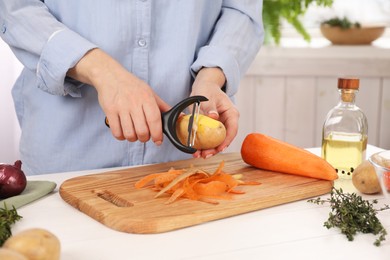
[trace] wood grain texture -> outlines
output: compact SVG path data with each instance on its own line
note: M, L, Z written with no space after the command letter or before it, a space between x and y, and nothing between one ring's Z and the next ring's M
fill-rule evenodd
M270 207L281 204L304 199L329 193L333 185L332 182L303 177L260 170L249 166L243 162L239 153L219 154L207 160L201 159L192 159L125 169L78 177L67 180L60 186L60 195L63 200L92 218L115 230L130 233L159 233L174 230ZM240 195L234 195L233 200L221 200L217 206L203 202L181 199L169 205L165 204L168 194L155 199L156 192L148 188L135 189L134 183L142 177L149 174L166 171L171 167L179 168L187 168L192 164L207 171L212 172L216 169L221 160L225 161L224 171L233 174L243 174L243 180L259 180L262 184L258 186L240 186L239 188L247 193Z

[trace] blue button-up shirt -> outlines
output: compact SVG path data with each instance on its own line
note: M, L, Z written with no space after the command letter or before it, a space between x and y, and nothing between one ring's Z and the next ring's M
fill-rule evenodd
M96 89L66 77L66 73L92 48L101 48L134 74L149 84L160 97L172 106L189 96L194 76L203 67L221 67L227 79L226 92L231 98L236 93L240 80L260 48L263 36L263 29L261 17L262 1L250 0L130 0L126 1L90 0L0 0L0 15L1 37L25 66L12 91L16 110L22 131L20 143L20 153L26 175L153 163L182 159L191 157L178 150L165 138L162 146L157 147L151 142L146 143L121 141L116 140L104 123L105 116L98 102Z

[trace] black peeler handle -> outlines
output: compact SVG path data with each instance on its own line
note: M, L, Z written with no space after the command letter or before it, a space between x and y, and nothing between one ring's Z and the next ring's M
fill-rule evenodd
M162 113L162 117L163 131L164 133L176 148L186 153L195 153L196 149L182 144L177 136L176 129L176 124L179 117L182 112L189 106L195 103L198 103L209 100L203 96L192 96L185 99L174 106L169 111Z
M176 124L179 117L182 112L189 106L195 103L198 103L209 100L203 96L192 96L185 99L180 102L170 109L169 111L162 113L162 124L164 133L176 148L186 153L195 153L197 149L184 145L180 142L176 132ZM105 123L107 127L110 127L106 116Z

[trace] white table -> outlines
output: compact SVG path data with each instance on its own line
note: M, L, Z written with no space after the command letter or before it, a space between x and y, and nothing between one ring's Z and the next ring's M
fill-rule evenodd
M379 212L378 216L389 233L386 241L379 248L373 245L375 238L372 234L358 234L353 242L349 242L343 234L337 229L327 229L322 225L327 219L330 210L329 206L321 206L309 203L305 200L282 205L178 230L160 234L150 234L144 235L123 233L111 229L103 225L64 202L59 195L58 188L64 180L77 176L107 171L107 169L90 171L73 172L34 176L27 178L31 180L48 180L56 182L58 186L54 193L23 207L18 210L23 219L13 226L13 233L29 228L38 227L47 229L57 235L61 242L62 250L62 260L95 259L107 259L111 260L120 259L239 259L322 259L330 260L345 259L390 259L390 211ZM390 198L386 199L380 195L363 197L369 199L378 198L379 205L390 204ZM369 146L368 154L379 151L377 147ZM308 149L315 153L319 153L318 149Z

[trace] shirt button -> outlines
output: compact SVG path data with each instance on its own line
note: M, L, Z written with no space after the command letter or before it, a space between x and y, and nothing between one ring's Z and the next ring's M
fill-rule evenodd
M4 34L6 32L7 28L5 24L3 24L2 29L2 33Z
M147 44L145 39L142 38L138 40L138 45L141 47L145 47L146 45Z

